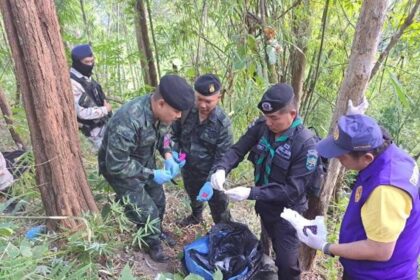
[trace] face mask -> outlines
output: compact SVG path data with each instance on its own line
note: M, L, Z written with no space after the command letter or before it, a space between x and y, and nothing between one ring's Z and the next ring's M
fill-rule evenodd
M95 64L89 65L84 64L79 61L73 61L72 66L75 69L83 75L89 77L92 75L92 72L94 65Z

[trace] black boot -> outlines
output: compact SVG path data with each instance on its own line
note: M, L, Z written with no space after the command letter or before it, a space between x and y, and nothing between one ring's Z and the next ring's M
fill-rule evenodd
M152 260L153 260L156 262L163 263L169 260L169 258L163 251L162 247L160 243L159 243L155 245L151 245L149 248L149 254Z
M202 214L200 214L196 215L192 214L190 215L182 220L183 221L179 222L179 226L184 227L191 225L196 225L204 221L203 220Z
M160 239L168 245L168 246L173 247L176 245L176 240L173 238L171 233L167 231L163 231L163 229L160 235Z

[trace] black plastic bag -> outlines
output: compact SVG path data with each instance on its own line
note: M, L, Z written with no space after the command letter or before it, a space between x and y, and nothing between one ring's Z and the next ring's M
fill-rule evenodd
M209 233L205 238L208 239L208 249L203 252L190 247L186 251L186 258L194 262L189 262L202 268L208 272L213 272L219 269L223 275L223 279L249 279L255 272L258 268L263 254L259 240L255 236L246 225L234 222L228 223L220 223L212 227Z

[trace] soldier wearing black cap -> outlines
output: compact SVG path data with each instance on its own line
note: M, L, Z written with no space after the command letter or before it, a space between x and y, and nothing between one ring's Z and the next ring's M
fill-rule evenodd
M70 72L71 82L79 128L82 132L93 144L95 151L99 150L105 129L105 126L108 120L111 115L112 107L107 101L104 93L100 84L91 77L95 59L92 50L91 46L87 44L74 46L71 53L72 65Z
M169 245L173 246L175 242L167 234L163 233L161 225L165 209L165 196L162 184L171 180L180 172L180 167L172 157L168 133L171 123L181 117L181 112L193 106L194 102L194 92L184 79L174 75L167 75L161 78L159 86L154 93L139 97L127 103L120 108L109 121L100 150L98 154L99 170L115 191L117 200L124 204L127 216L139 227L144 226L147 220L159 220L155 226L157 230L146 237L146 241L149 246L149 253L152 259L159 262L167 261L168 257L162 252L161 239L166 241ZM157 169L155 158L156 149L165 158L164 169Z
M194 85L196 96L196 106L190 110L183 113L183 118L173 123L173 140L176 150L186 153L186 165L182 170L182 174L185 188L190 198L192 213L179 223L182 227L192 224L199 224L202 220L202 214L204 207L203 201L196 200L200 190L205 183L209 181L209 176L214 170L213 166L215 162L219 161L228 148L232 145L233 141L230 119L218 105L220 98L221 83L215 75L211 74L206 74L197 78ZM230 221L231 217L228 208L228 200L222 191L216 190L209 202L212 217L215 223Z
M278 279L300 279L300 272L298 260L298 249L300 243L296 236L296 230L286 221L279 217L284 207L291 208L302 214L307 208L307 200L306 191L312 179L318 163L318 156L315 149L316 137L312 132L303 126L302 121L298 116L292 88L285 84L276 84L266 91L258 105L264 116L255 121L248 129L246 133L227 151L222 159L214 167L218 170L210 177L214 188L222 189L227 174L240 163L249 151L248 159L254 164L255 186L251 187L238 187L225 191L226 195L233 201L250 200L256 200L255 209L260 216L264 226L272 240L274 250L276 254L276 264L278 268Z

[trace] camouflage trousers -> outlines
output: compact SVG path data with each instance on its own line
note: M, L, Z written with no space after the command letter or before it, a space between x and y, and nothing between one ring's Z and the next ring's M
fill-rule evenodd
M148 219L151 221L158 219L158 223L154 224L157 230L145 238L146 243L150 246L160 243L161 225L165 211L165 194L162 185L157 184L151 180L145 184L137 179L129 179L113 178L104 174L103 174L105 178L114 190L116 193L116 197L119 202L124 204L126 216L134 223L141 227L145 225Z
M185 189L190 199L190 204L193 216L198 216L202 214L205 206L204 202L200 202L196 200L198 194L201 188L207 180L207 176L202 175L195 172L191 172L187 169L182 169L182 175ZM213 220L216 223L223 222L227 222L231 221L231 215L228 206L229 201L227 197L222 191L214 190L213 196L208 202Z

